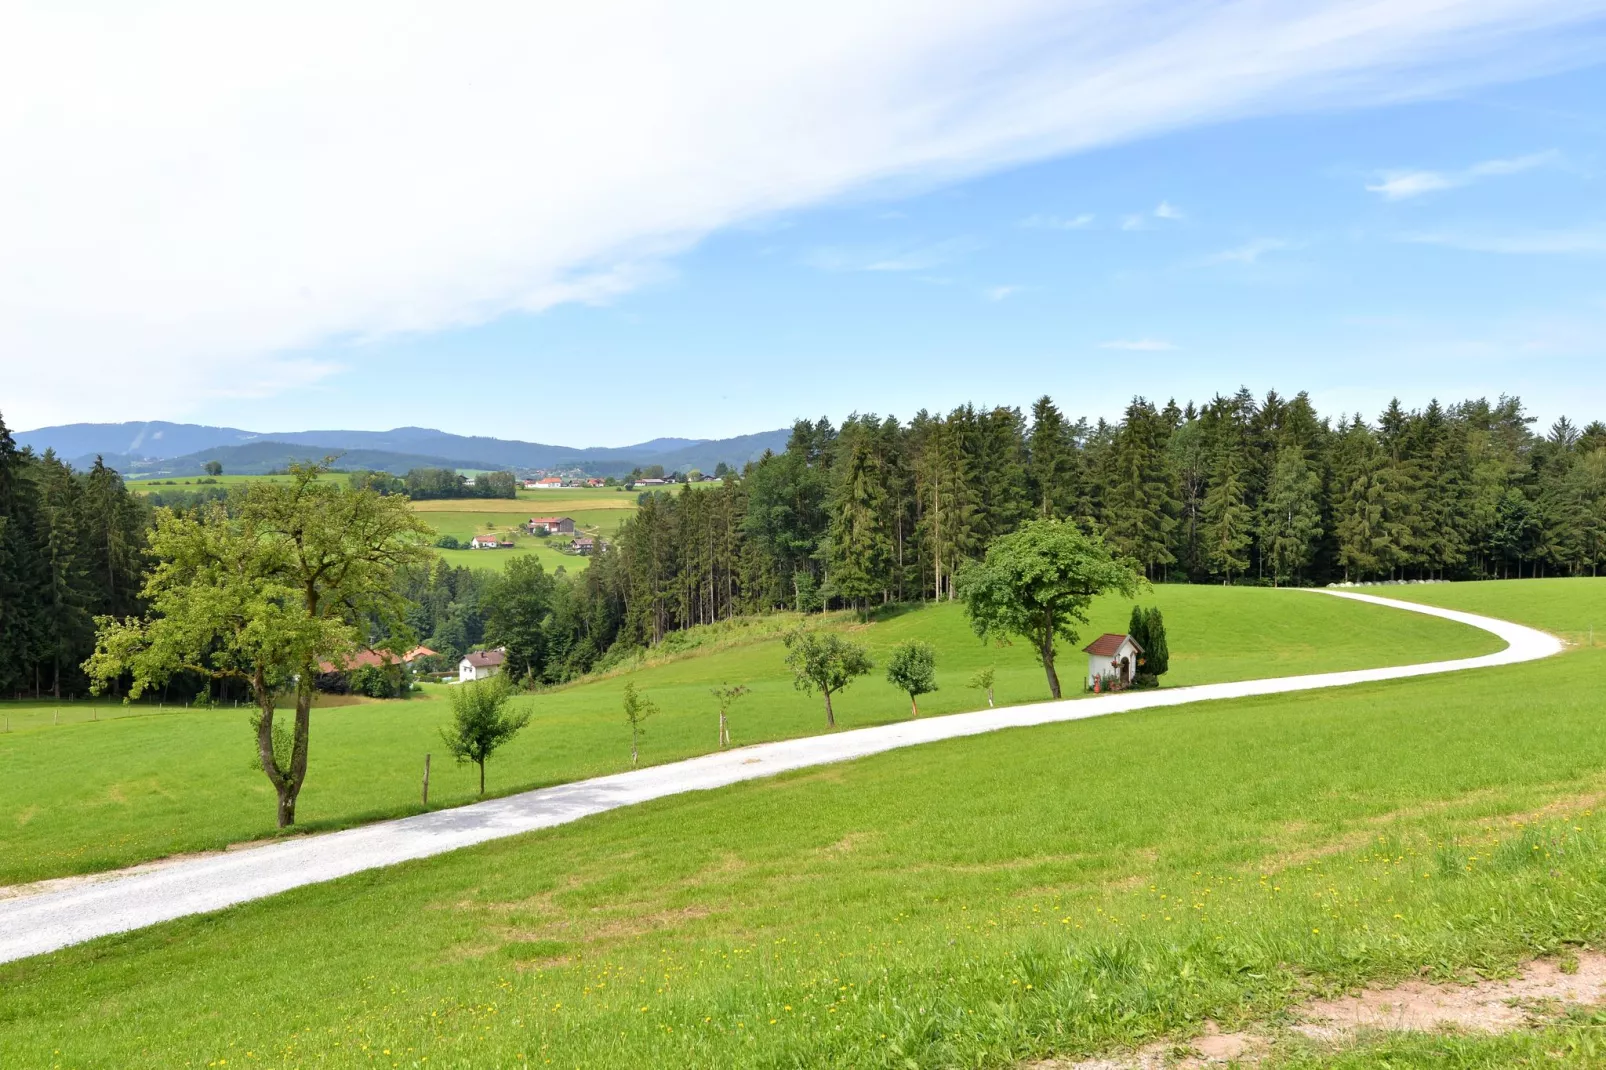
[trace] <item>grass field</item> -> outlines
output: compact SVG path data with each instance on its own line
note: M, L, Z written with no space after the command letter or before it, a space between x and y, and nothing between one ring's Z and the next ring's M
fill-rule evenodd
M0 967L0 1064L28 1066L651 1066L1008 1067L1041 1055L1089 1053L1273 1014L1309 992L1412 975L1498 971L1527 956L1606 936L1606 833L1595 806L1606 794L1606 734L1598 730L1606 652L1581 648L1545 662L1329 691L1156 710L953 741L653 803ZM1598 1028L1584 1020L1539 1036L1373 1042L1346 1055L1287 1053L1288 1065L1374 1065L1381 1050L1401 1053L1394 1066L1493 1066L1550 1052L1588 1066ZM1531 604L1521 581L1465 597L1511 600L1510 617L1586 630L1606 586L1575 580ZM1378 621L1326 621L1333 644ZM1441 656L1466 652L1452 635Z
M243 709L168 711L89 723L56 724L52 704L0 703L14 730L0 737L0 822L0 884L112 868L173 853L209 849L273 834L272 790L253 762L254 744ZM650 665L531 697L536 721L488 766L489 789L503 793L618 771L628 762L628 736L619 707L627 677L663 708L642 741L643 762L675 760L712 750L718 737L709 687L724 682L747 684L753 690L731 713L736 744L811 734L825 730L822 703L793 689L778 634L792 620L782 617L743 621L675 637ZM1488 635L1452 623L1301 592L1168 586L1144 599L1165 609L1174 653L1167 686L1416 661L1486 652L1500 645ZM437 731L449 716L440 688L425 697L320 710L314 719L310 770L297 813L306 828L328 828L417 810L423 754L444 755ZM938 646L940 691L921 700L926 715L978 708L986 700L965 684L976 668L995 666L997 700L1004 704L1042 700L1048 695L1041 668L1027 648L984 645L971 634L957 605L904 612L884 622L852 627L880 659L894 643L919 636ZM882 723L908 716L907 699L876 674L857 682L835 700L843 728ZM435 761L431 803L450 806L472 800L475 782L470 770ZM1130 603L1101 602L1088 633L1124 630ZM1075 694L1086 657L1065 650L1061 674L1069 694Z
M439 551L442 559L453 565L487 571L501 571L508 556L536 555L549 572L561 566L571 572L588 567L590 558L559 550L570 540L564 536L541 537L518 534L518 527L534 516L569 516L575 521L577 533L612 538L622 523L636 510L635 494L619 493L610 488L555 491L520 491L520 499L470 499L415 501L414 509L440 535L452 535L465 543L476 534L511 535L515 544L511 549Z

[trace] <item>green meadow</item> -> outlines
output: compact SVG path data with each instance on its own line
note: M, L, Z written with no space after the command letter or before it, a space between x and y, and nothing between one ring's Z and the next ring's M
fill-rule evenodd
M955 740L653 803L0 966L0 1066L1012 1067L1045 1056L1083 1056L1275 1017L1308 995L1424 974L1438 978L1497 974L1526 958L1606 938L1606 831L1596 806L1606 790L1606 734L1600 731L1606 651L1581 647L1542 662L1309 693L1160 709ZM1484 644L1450 624L1297 592L1158 588L1177 650L1199 654L1175 682L1250 675L1473 653ZM1599 1023L1587 1016L1515 1038L1367 1038L1346 1050L1278 1049L1288 1065L1480 1066L1552 1059L1597 1066ZM1519 581L1423 593L1570 633L1584 630L1606 600L1606 582L1560 581L1538 596ZM668 702L675 672L753 652L738 646L639 671ZM842 714L864 724L883 700L866 681L844 696ZM69 763L88 737L159 719L86 725L49 755ZM757 701L736 714L739 735L779 715ZM878 645L923 616L914 612L863 630ZM920 626L927 635L945 635L944 606ZM561 735L539 716L529 742ZM964 655L942 643L951 674ZM80 760L60 780L100 767Z
M246 726L249 710L123 707L126 716L88 721L83 706L0 702L13 731L0 735L0 810L0 884L108 869L176 853L213 849L274 834L272 789L254 763L254 737ZM642 761L655 764L705 753L717 745L717 713L708 689L720 683L742 683L753 689L731 712L733 738L737 745L824 732L822 701L794 690L779 637L798 617L747 618L674 636L653 657L610 674L525 698L535 721L489 763L488 791L502 794L619 771L628 763L629 735L621 714L621 688L630 679L662 708L642 743ZM1166 687L1476 655L1499 647L1497 639L1461 625L1307 592L1160 585L1142 600L1165 611L1173 654ZM309 773L297 811L304 830L326 829L418 811L423 755L433 753L431 805L458 805L476 798L475 775L444 760L438 732L450 714L441 687L409 700L371 701L319 709L314 715ZM977 669L994 667L999 704L1041 701L1049 695L1041 668L1029 648L984 644L971 633L957 604L906 611L869 625L841 615L819 623L853 631L880 662L895 643L921 637L937 646L939 691L921 698L923 715L951 713L985 706L985 695L965 685ZM835 701L839 725L849 729L908 717L908 700L877 673L857 681ZM1130 602L1097 602L1084 642L1104 631L1125 631ZM1060 671L1067 695L1078 694L1086 656L1065 648Z

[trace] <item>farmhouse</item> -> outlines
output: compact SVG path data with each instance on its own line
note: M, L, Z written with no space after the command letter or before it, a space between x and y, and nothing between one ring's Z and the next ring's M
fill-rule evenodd
M462 658L459 664L459 682L466 682L484 679L494 675L500 671L506 659L506 654L502 649L470 653Z
M597 547L597 540L589 536L581 536L572 540L570 544L570 550L582 555L590 555Z
M527 480L524 485L528 489L560 489L564 487L564 480L559 477L547 477L532 481Z
M405 654L402 659L404 663L410 664L422 658L438 656L438 652L426 646L420 645L414 648Z
M470 542L470 548L475 549L497 549L502 545L497 537L493 535L475 535Z
M569 517L532 517L528 522L527 527L530 533L535 535L548 534L575 534L575 525L573 519Z
M1142 649L1129 634L1105 633L1084 649L1089 657L1087 687L1092 688L1102 677L1114 677L1116 687L1124 687L1130 684L1137 673Z
M318 666L319 674L327 674L337 672L347 672L365 666L381 667L391 665L397 660L393 654L365 648L348 657L340 664L330 661L320 661Z

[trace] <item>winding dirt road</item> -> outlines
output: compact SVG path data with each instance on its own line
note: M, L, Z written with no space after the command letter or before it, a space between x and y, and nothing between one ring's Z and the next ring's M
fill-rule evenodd
M279 893L289 889L572 821L589 815L679 793L711 789L806 767L849 760L904 747L1000 730L1083 719L1148 708L1346 686L1532 661L1559 653L1564 645L1556 637L1526 626L1477 615L1350 592L1315 592L1447 619L1491 632L1509 644L1500 652L1473 658L1382 668L1133 692L951 715L752 746L353 829L68 881L47 882L0 902L0 962L23 958L100 937Z

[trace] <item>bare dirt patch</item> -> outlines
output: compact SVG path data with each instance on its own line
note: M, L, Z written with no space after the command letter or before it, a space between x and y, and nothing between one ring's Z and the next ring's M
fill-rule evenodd
M1292 1029L1313 1039L1331 1039L1358 1029L1429 1031L1447 1028L1496 1033L1509 1031L1553 1016L1558 1006L1597 1004L1606 998L1606 953L1588 952L1557 961L1537 960L1528 964L1515 978L1464 985L1437 985L1413 981L1385 990L1371 990L1334 1000L1317 1001L1299 1009L1305 1021Z
M1057 1059L1030 1063L1021 1070L1192 1070L1229 1065L1255 1067L1281 1044L1310 1040L1340 1048L1364 1032L1465 1032L1495 1034L1546 1024L1572 1007L1606 1004L1606 953L1590 950L1551 959L1530 961L1512 978L1463 984L1435 984L1414 980L1386 989L1372 989L1342 997L1308 1002L1290 1010L1294 1023L1281 1029L1268 1024L1226 1034L1208 1020L1199 1035L1184 1041L1165 1039L1134 1051L1081 1060Z

